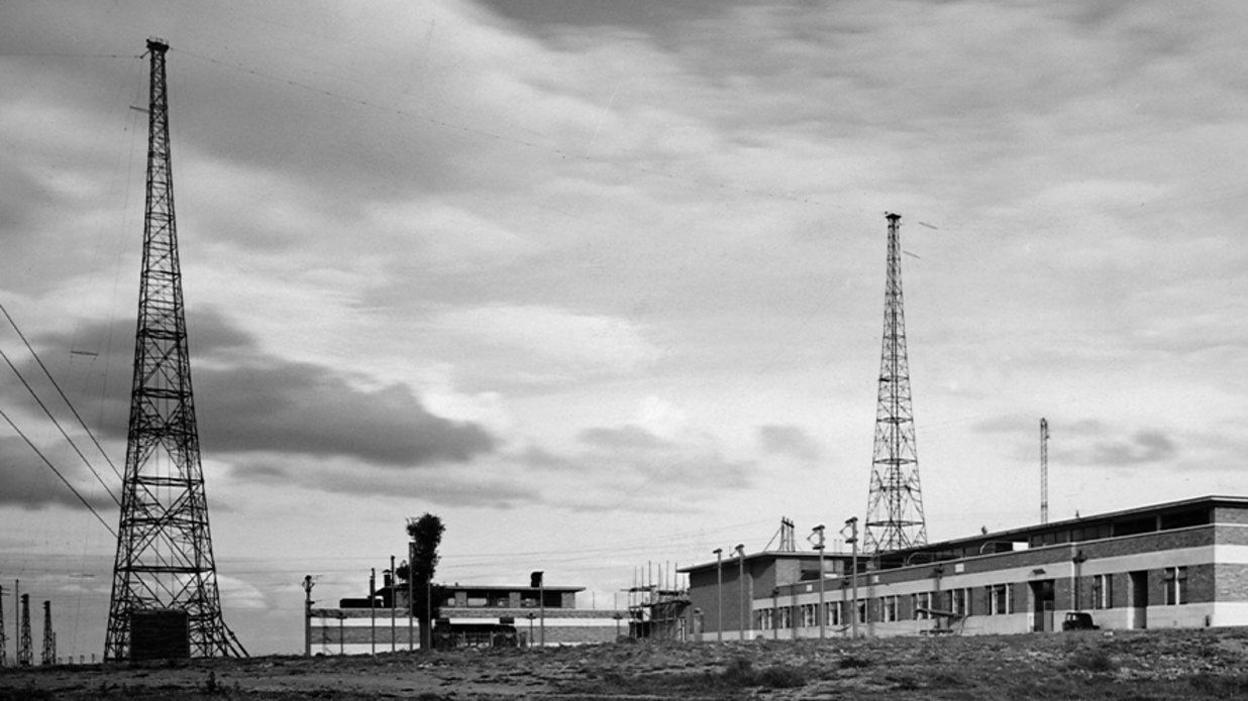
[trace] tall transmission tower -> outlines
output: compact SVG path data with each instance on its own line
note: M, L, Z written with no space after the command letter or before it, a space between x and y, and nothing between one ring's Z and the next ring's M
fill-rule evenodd
M144 242L126 459L110 607L104 655L107 660L127 660L132 649L132 618L138 612L162 609L186 612L189 655L196 657L247 655L222 619L210 532L193 398L174 209L165 71L166 42L149 38L150 73L149 128Z
M1049 431L1047 419L1042 417L1040 421L1040 445L1041 489L1040 518L1041 524L1047 524L1049 512L1048 493L1048 449Z
M41 665L52 665L56 663L56 637L52 627L52 623L50 605L50 601L46 600L43 603L44 614L43 645L41 660Z
M32 666L32 643L30 622L29 599L29 594L22 594L20 598L20 629L16 659L17 666Z
M865 550L869 552L886 552L926 543L927 539L919 476L906 342L900 258L899 225L900 215L889 213L886 217L888 226L887 273L881 367L879 381L872 470L865 528Z

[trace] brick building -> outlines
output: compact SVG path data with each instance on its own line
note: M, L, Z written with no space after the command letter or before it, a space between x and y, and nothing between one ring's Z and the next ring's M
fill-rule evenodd
M1097 625L1109 629L1248 625L1248 497L1205 497L973 536L860 559L854 601L851 556L840 552L824 557L823 608L819 607L818 553L808 552L765 552L686 568L690 582L690 625L696 639L777 638L818 637L821 613L826 636L849 635L856 615L858 634L883 636L949 631L969 633L1015 633L1056 630L1069 611L1090 611ZM743 611L749 623L743 630Z

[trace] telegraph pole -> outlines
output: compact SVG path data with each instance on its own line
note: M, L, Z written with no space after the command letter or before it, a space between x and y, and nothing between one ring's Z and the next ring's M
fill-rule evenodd
M722 558L723 548L718 548L713 551L716 556L717 586L716 590L717 600L717 643L723 643L723 607L722 584Z
M305 657L311 657L311 647L312 641L311 628L312 610L313 600L311 596L313 588L315 584L311 575L305 575L303 582L303 586L305 593L305 625L304 629L305 637Z
M5 629L3 609L3 597L5 594L3 586L0 586L0 667L7 666L7 633Z
M1048 423L1046 418L1040 418L1040 451L1041 473L1041 510L1040 520L1041 524L1047 524L1049 511L1048 494L1048 450L1049 430Z
M825 614L825 568L824 553L825 547L824 524L819 524L811 531L815 539L814 547L819 553L819 603L818 612L820 641L826 639Z
M845 522L845 526L840 533L845 536L845 530L850 529L850 535L844 539L852 545L851 574L852 601L850 614L851 620L851 637L856 639L858 635L858 530L858 517L852 517Z
M746 587L745 574L745 553L743 544L738 544L735 548L738 557L739 567L739 574L738 579L740 592L741 612L741 631L740 640L745 641L747 624L752 632L752 621L749 616L747 607L748 595Z

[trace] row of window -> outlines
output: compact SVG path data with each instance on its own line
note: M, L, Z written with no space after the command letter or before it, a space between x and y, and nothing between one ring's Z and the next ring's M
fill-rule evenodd
M1179 605L1189 603L1189 595L1187 583L1188 577L1188 568L1184 566L1166 567L1163 572L1164 595L1166 605ZM1091 592L1092 596L1092 607L1096 609L1107 609L1115 607L1115 595L1112 575L1097 575L1092 578Z
M858 623L866 623L870 612L870 620L877 622L896 622L907 614L914 620L931 619L933 612L948 613L960 616L981 615L1006 615L1027 610L1025 601L1021 606L1015 601L1015 588L1006 583L984 586L985 611L976 611L972 587L910 594L910 606L904 614L901 610L899 596L894 595L857 600L856 613ZM794 615L801 628L820 626L818 604L806 604L795 607L787 606L755 610L754 627L763 630L794 628ZM1167 567L1163 573L1166 605L1188 604L1187 567ZM1091 581L1092 609L1107 609L1115 606L1112 575L1095 575ZM853 602L832 601L824 603L824 624L835 627L849 624L848 610Z
M964 616L972 614L972 590L966 588L937 592L922 592L911 595L908 609L903 614L900 596L893 595L857 600L856 605L848 601L833 601L824 603L824 625L836 627L850 624L849 610L854 608L858 623L865 623L869 619L876 622L897 622L907 615L914 620L924 620L933 617L933 612L941 613L948 612ZM800 627L816 627L820 625L818 604L806 604L795 607L787 606L755 610L754 625L760 630L786 629L793 627L795 614ZM1013 612L1009 585L986 586L990 608L984 613L995 615Z

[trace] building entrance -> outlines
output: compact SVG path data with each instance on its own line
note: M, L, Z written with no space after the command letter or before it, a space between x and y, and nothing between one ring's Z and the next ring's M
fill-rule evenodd
M1130 605L1132 609L1131 627L1137 629L1147 629L1148 585L1147 571L1133 571L1129 573L1131 597Z
M1033 632L1054 631L1054 623L1055 593L1054 580L1050 579L1029 582L1033 604Z

